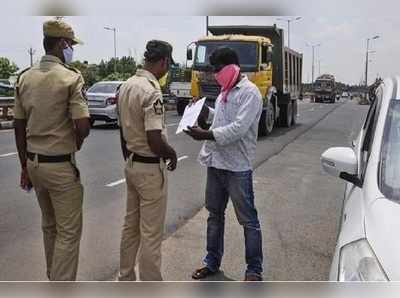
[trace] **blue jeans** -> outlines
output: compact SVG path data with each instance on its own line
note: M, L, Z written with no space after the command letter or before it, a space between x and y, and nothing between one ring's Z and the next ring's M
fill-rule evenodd
M245 246L245 254L247 266L246 273L253 273L262 274L262 268L263 259L262 248L262 235L256 209L254 205L254 195L253 188L252 171L234 172L209 167L207 173L206 198L206 208L209 212L209 216L207 222L207 254L204 260L207 267L212 271L217 271L220 267L224 249L224 240L225 210L230 196L238 221L244 228Z

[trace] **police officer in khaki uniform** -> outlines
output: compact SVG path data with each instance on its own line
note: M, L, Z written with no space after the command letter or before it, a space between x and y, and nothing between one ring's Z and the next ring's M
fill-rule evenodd
M174 63L172 57L172 46L165 41L152 40L147 43L146 47L144 67L120 87L118 108L121 131L121 146L126 163L125 172L127 188L127 200L125 221L123 226L120 253L120 270L119 281L136 280L135 267L137 255L139 266L139 278L143 281L157 281L162 280L161 271L161 244L163 236L167 197L167 182L166 169L171 171L175 170L177 162L176 152L167 142L164 105L158 80L166 74L171 63Z
M21 176L21 187L27 191L33 186L36 193L42 214L42 226L47 267L47 275L50 280L76 280L79 254L79 246L82 228L82 209L83 191L75 161L74 153L80 149L84 140L88 135L90 127L87 103L83 91L84 81L80 72L64 63L71 62L73 50L72 46L79 42L70 26L63 21L53 20L43 24L44 39L43 43L46 54L39 63L21 73L17 81L14 113L15 117L15 130L16 142L22 169Z

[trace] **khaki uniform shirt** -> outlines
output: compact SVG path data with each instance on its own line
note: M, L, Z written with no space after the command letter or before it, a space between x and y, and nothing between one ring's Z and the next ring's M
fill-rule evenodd
M155 130L161 130L164 137L167 138L165 122L165 112L161 89L158 81L153 74L143 69L136 71L136 75L132 77L120 87L118 105L119 119L128 150L137 154L148 157L155 157L148 144L146 131Z
M86 99L83 92L84 81L80 72L62 63L60 59L54 56L47 55L42 57L41 62L21 74L17 82L15 99L14 116L17 119L26 119L27 123L26 134L27 132L27 151L44 155L58 155L69 154L77 151L75 132L73 119L89 118L89 113Z

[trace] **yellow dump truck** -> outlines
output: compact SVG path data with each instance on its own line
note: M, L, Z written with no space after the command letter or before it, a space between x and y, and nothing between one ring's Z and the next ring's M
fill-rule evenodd
M264 105L259 127L259 135L264 136L270 134L276 125L290 127L296 123L297 111L297 100L301 99L302 65L302 54L288 48L284 46L284 31L275 26L216 26L208 27L209 32L213 35L206 36L196 41L194 49L188 47L187 57L192 63L191 95L195 97L205 97L211 105L220 92L220 88L215 80L209 61L209 57L216 48L226 46L235 50L238 54L241 70L259 89L263 97Z

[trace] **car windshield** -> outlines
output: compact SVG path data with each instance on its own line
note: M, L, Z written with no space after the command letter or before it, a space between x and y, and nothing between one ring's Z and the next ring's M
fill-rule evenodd
M400 99L398 100L393 100L390 106L386 121L381 157L381 171L380 188L385 197L396 202L400 202Z
M121 84L117 83L97 83L90 87L87 92L92 93L110 93L108 94L116 93L117 87Z
M13 88L8 86L0 85L0 97L13 97L14 95L14 90Z
M0 84L9 85L11 85L9 80L5 79L0 79Z
M242 70L247 71L254 70L257 65L257 44L252 42L245 42L223 41L210 41L206 42L198 43L196 50L196 53L194 61L194 68L199 70L204 69L210 66L209 58L214 50L220 47L228 47L234 50L238 54L239 58L239 62Z

